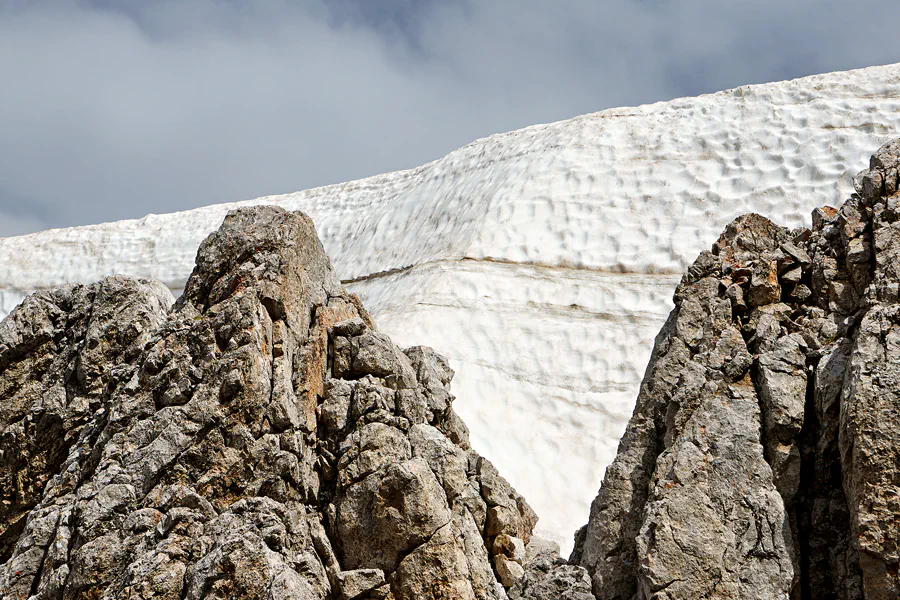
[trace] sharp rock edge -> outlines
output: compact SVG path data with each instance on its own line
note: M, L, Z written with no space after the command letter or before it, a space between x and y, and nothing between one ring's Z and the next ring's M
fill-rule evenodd
M443 358L424 346L401 350L376 329L358 299L341 288L308 216L271 206L234 210L200 248L183 296L176 303L159 282L112 277L91 285L69 285L30 296L0 324L0 596L5 600L73 598L142 599L466 599L547 598L520 592L527 568L549 574L548 587L572 598L591 598L588 573L559 559L558 547L531 535L538 517L490 463L471 449L466 428L453 411L449 386L453 373Z
M786 229L754 213L738 218L688 269L675 293L675 308L658 336L633 415L592 507L588 524L578 533L571 561L591 573L593 593L600 599L640 599L713 598L793 600L884 600L900 598L900 258L900 196L898 192L899 140L884 145L855 180L856 192L838 209L823 207L813 212L812 228Z

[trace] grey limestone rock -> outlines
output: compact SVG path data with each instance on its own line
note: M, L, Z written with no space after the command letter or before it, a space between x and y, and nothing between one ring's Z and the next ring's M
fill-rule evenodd
M116 277L88 286L68 286L31 296L0 324L0 596L5 600L73 598L144 599L256 598L277 599L505 599L506 570L495 570L497 552L521 570L522 545L530 539L537 516L492 466L469 447L466 429L453 411L449 385L453 374L445 360L428 348L399 349L375 327L357 299L342 290L308 217L270 206L234 210L199 249L195 270L177 303L160 283Z
M559 545L537 537L532 537L525 549L524 574L509 591L510 600L593 600L590 577L584 568L569 564L559 556Z
M571 563L583 566L591 576L594 596L609 600L697 598L842 599L900 598L900 303L900 203L897 168L900 163L900 140L883 146L856 180L857 192L838 209L823 207L813 212L812 230L786 230L757 215L742 216L730 224L710 252L704 252L688 271L675 294L675 307L657 340L630 423L591 510L588 524L578 533Z

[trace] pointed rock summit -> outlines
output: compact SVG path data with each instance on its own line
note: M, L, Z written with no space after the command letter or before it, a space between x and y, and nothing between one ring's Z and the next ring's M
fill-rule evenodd
M548 573L562 568L556 549L531 535L537 516L488 461L470 449L465 426L453 411L449 386L453 373L444 359L426 347L401 350L377 330L357 298L341 289L308 216L272 207L238 209L200 246L193 274L178 302L158 282L112 277L90 286L67 286L31 296L0 324L0 596L5 600L73 598L138 599L503 599L535 563ZM564 592L572 586L590 590L585 571L567 566L556 584Z

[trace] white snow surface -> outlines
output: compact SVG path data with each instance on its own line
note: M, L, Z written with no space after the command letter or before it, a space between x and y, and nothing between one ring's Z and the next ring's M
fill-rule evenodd
M852 178L882 143L900 134L900 64L754 86L633 108L619 108L484 138L418 168L296 193L131 220L0 239L0 317L29 293L68 282L90 282L111 274L154 277L179 291L190 273L198 245L234 207L271 203L310 214L341 278L360 295L382 329L401 345L428 344L449 358L457 374L453 383L458 411L470 428L475 449L491 459L540 514L539 533L571 548L573 531L587 520L589 508L632 409L654 338L671 307L671 296L680 274L735 216L755 211L787 226L807 225L813 207L839 204L852 190Z

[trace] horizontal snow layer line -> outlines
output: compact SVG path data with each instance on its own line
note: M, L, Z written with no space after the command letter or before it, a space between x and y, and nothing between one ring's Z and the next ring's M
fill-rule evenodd
M341 279L341 284L346 285L407 274L417 269L461 263L480 263L523 267L534 270L543 276L551 276L555 273L573 272L584 271L612 276L631 277L655 277L668 280L674 277L681 277L681 271L670 271L648 272L626 271L623 267L608 269L575 265L554 265L535 262L518 262L495 258L481 258L461 257L463 258L433 260L349 279ZM0 294L7 293L10 297L19 296L24 297L34 293L52 289L57 286L50 286L43 288L29 290L5 286L0 282ZM176 297L180 295L187 283L187 279L175 281L161 281ZM0 307L0 319L7 314ZM85 281L77 283L93 283L93 281ZM95 280L99 281L102 277Z
M463 257L456 259L447 259L427 261L413 265L397 268L348 279L342 279L341 284L346 285L407 273L418 268L456 263L491 263L503 265L513 265L532 268L550 273L557 273L567 271L586 271L613 275L670 278L674 276L681 276L682 271L656 271L646 272L628 271L622 266L615 268L603 268L566 264L556 265L530 261L515 261L490 257L479 258L467 257Z

